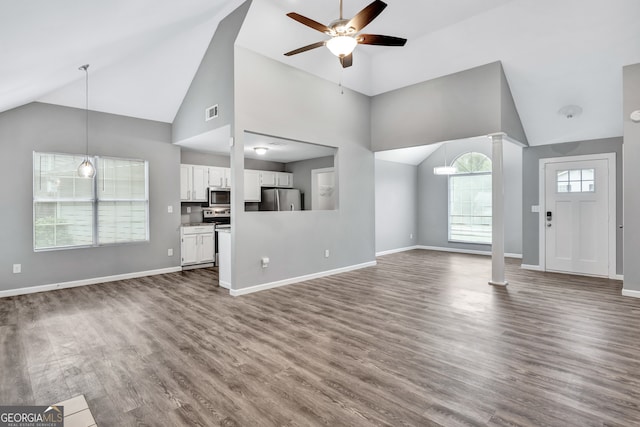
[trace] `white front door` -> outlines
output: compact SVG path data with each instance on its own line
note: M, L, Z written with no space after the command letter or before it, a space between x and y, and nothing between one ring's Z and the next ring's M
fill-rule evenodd
M546 251L546 270L570 273L601 276L609 276L609 175L607 159L546 163L545 168L545 211L539 214L544 215Z

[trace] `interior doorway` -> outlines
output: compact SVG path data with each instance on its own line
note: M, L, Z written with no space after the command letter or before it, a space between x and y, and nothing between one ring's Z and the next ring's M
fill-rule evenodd
M608 277L614 278L616 273L615 210L615 153L546 159L540 159L540 200L540 259L542 270L574 274Z

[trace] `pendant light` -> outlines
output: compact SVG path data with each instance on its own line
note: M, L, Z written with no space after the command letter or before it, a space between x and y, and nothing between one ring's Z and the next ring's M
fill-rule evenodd
M443 144L444 150L444 155L445 161L444 166L442 166L434 167L433 171L434 175L451 175L456 173L456 169L455 166L448 166L447 164L446 143Z
M89 104L88 106L89 98L89 81L88 70L89 64L86 64L78 68L85 72L86 90L86 102L85 106L86 114L86 121L85 119L86 127L86 144L85 157L83 161L78 168L78 176L85 178L93 178L95 175L95 168L89 158Z

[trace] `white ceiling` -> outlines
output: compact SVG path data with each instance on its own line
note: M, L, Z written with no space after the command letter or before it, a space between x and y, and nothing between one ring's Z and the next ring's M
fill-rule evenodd
M323 157L332 156L336 153L337 148L315 144L263 135L249 132L245 132L244 137L244 154L246 158L285 163ZM269 150L263 155L255 154L254 147L263 147Z
M283 52L323 39L324 35L287 18L284 13L294 11L326 24L338 16L338 0L255 0L237 43L260 53L361 92L373 95L501 59L530 144L534 145L622 135L622 66L640 62L640 0L387 0L388 8L364 31L409 38L404 48L358 46L354 56L354 66L343 71L336 58L323 48L286 58ZM37 100L76 107L84 107L84 77L77 67L90 62L90 109L167 122L172 122L219 21L243 1L239 0L185 0L181 1L113 0L106 2L79 0L34 0L0 2L0 112ZM580 105L584 114L569 121L556 112L567 104ZM345 16L351 16L368 4L370 0L345 0Z

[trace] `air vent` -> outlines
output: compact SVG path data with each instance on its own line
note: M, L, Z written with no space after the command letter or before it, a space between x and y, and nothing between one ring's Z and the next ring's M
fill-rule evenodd
M205 121L209 121L210 120L218 117L218 104L217 104L210 107L206 108L205 113Z

